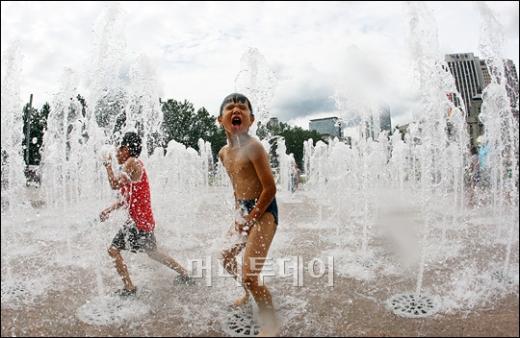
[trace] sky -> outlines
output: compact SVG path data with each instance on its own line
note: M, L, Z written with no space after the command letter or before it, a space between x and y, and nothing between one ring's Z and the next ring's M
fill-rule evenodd
M270 103L270 115L307 129L309 119L339 115L334 95L346 88L355 88L360 77L375 78L378 85L368 93L390 108L393 125L410 122L417 93L412 79L408 6L403 2L286 2L221 2L217 3L189 2L147 2L118 2L122 15L121 37L124 43L123 59L130 64L144 54L155 71L161 97L192 101L197 109L204 105L212 115L218 113L221 99L235 90L235 80L243 66L240 58L251 48L257 48L276 77ZM36 108L51 100L61 86L65 66L77 72L82 80L86 69L90 69L100 16L115 4L104 2L21 2L1 1L1 34L2 66L5 61L4 52L16 42L22 51L21 99L26 102L32 92ZM473 52L478 57L481 22L479 11L475 2L425 2L435 21L440 54ZM513 60L518 71L519 49L519 2L494 2L486 2L502 25L503 35L502 56ZM80 81L80 88L88 88L88 81Z

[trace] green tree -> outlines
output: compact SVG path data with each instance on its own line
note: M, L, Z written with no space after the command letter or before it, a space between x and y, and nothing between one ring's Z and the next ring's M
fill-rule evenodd
M216 132L208 139L211 144L214 160L218 159L216 158L218 154L218 153L222 147L226 145L227 141L225 132L223 128L219 127Z
M288 128L282 131L281 131L279 135L284 137L287 150L288 153L293 153L296 162L299 168L303 170L303 149L304 141L307 141L308 139L312 139L314 144L318 141L322 139L319 133L316 131L305 130L299 127L292 127L288 126Z
M303 167L303 143L309 139L313 139L313 144L322 139L319 133L315 131L305 130L299 127L292 127L286 123L281 122L277 123L268 123L264 125L258 125L257 134L261 139L270 138L272 165L277 167L278 163L275 154L276 154L277 142L273 136L280 136L284 137L287 153L293 153L296 162L301 170Z
M195 111L194 105L190 102L186 100L182 102L170 99L162 103L164 141L166 145L170 140L174 140L196 150L199 150L198 141L200 139L211 142L214 156L225 142L225 134L217 127L215 118L203 107Z
M191 133L190 137L197 142L199 138L208 141L217 131L216 119L208 113L209 112L203 107L196 112L195 116L191 125Z
M77 99L80 103L82 108L81 110L81 114L84 119L86 116L86 110L87 106L85 98L78 94L77 97Z
M191 146L189 143L189 131L190 125L193 121L192 118L194 114L194 109L193 104L186 100L182 102L170 99L163 103L161 108L163 113L163 128L166 145L170 140L174 140L187 146Z
M46 102L42 107L40 111L34 108L32 108L29 115L29 104L26 104L23 109L23 122L24 120L23 129L24 137L22 141L22 145L24 149L24 158L26 161L26 165L39 165L41 159L40 150L43 140L43 136L47 127L47 120L50 110L50 105ZM26 138L27 128L29 128L30 135L29 144L26 144ZM29 152L29 157L27 163L27 152Z
M112 141L116 140L122 127L126 121L126 114L125 110L128 100L127 94L124 90L120 89L112 92L105 92L95 103L93 112L98 126L104 129L106 134L112 138ZM81 114L84 114L86 104L84 99L79 94L77 98L82 107L82 111Z

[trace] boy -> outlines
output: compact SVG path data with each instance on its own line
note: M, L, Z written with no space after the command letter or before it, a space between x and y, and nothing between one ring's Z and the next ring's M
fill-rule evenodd
M239 240L222 253L224 268L237 280L237 268L236 255L245 248L242 270L242 281L245 291L244 296L235 301L235 305L239 306L248 302L250 293L259 307L261 317L266 324L262 324L259 335L273 336L278 333L278 323L273 307L271 294L265 285L259 284L259 275L262 269L278 223L278 212L275 198L276 188L274 179L269 164L268 156L261 143L248 134L248 130L254 121L254 117L250 101L242 94L234 93L229 95L223 100L220 110L218 121L225 131L229 143L220 150L219 157L225 168L232 182L237 210L241 211L241 217L235 221L234 229L235 235L242 234Z
M136 288L130 278L127 267L123 260L120 251L129 249L133 252L144 251L150 258L167 266L180 274L177 278L177 282L189 284L191 281L186 270L173 259L157 248L156 241L154 234L155 222L151 207L150 189L147 174L142 161L138 159L141 152L141 139L136 132L126 132L117 150L116 159L123 169L119 175L114 174L109 157L104 163L107 172L110 185L112 189L119 189L123 198L101 212L100 218L102 222L108 219L110 213L114 210L124 206L128 209L129 217L123 226L115 236L108 250L109 255L114 259L115 266L124 284L124 288L115 292L122 296L128 296L136 294Z

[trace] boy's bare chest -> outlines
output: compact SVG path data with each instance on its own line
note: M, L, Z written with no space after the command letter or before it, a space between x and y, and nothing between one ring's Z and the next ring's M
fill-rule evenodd
M251 162L247 156L242 152L228 151L224 159L223 160L223 164L227 171L230 175L235 176L242 174L245 174L251 170L252 170L252 166Z

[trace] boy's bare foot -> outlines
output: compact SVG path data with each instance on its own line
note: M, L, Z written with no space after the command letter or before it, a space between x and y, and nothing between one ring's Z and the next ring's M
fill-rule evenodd
M116 290L114 293L119 296L124 298L134 296L136 295L137 288L135 287L132 289L127 289L125 288Z
M280 327L279 322L275 321L261 327L260 331L257 336L258 337L277 337L280 331Z
M232 307L236 307L234 308L240 307L247 304L249 301L249 295L246 291L243 296L238 298L233 302Z
M266 313L260 313L260 322L261 326L260 331L257 336L260 337L274 337L279 335L280 329L280 324L274 312L270 311Z
M175 283L179 285L192 286L196 284L194 280L190 277L187 275L177 275L175 279Z

